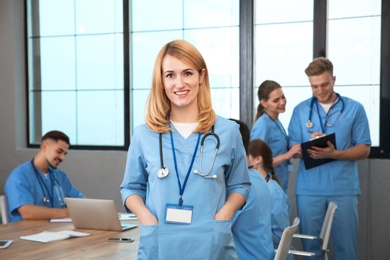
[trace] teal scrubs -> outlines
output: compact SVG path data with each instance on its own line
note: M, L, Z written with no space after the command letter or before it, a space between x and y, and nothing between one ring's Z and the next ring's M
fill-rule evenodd
M301 220L300 233L318 236L326 210L328 203L332 200L339 204L333 221L332 236L335 252L336 259L358 259L357 252L358 218L358 207L357 198L361 193L358 172L357 161L336 160L320 166L306 170L302 159L299 164L296 182L297 208L298 214ZM302 102L295 107L289 126L290 145L309 141L312 132L322 132L326 134L336 133L336 146L338 150L345 150L351 147L361 144L371 145L369 126L367 117L363 105L347 97L341 97L329 113L325 112L321 105L313 102L311 98ZM303 244L305 250L315 252L320 256L316 258L321 260L320 247L317 241L311 241L304 239ZM313 125L310 129L306 125L310 116L310 110L312 115L310 119ZM325 125L326 117L329 125ZM339 205L348 205L343 207Z
M285 153L289 150L288 137L286 132L283 126L279 120L275 121L266 113L265 113L257 119L252 128L250 136L250 139L260 139L264 141L268 144L272 151L274 157ZM289 176L292 166L290 160L288 160L283 162L274 168L274 170L280 182L282 187L286 194L288 194L288 188Z
M193 173L194 170L206 172L211 167L216 146L216 138L211 136L205 140L202 162L200 167L200 146L196 152L196 156L192 168L189 169L198 137L198 133L193 133L186 139L174 128L172 132L174 143L178 173L182 186L188 169L190 173L183 195L183 205L193 206L192 220L191 224L176 224L166 223L166 203L178 204L179 198L179 186L176 174L170 133L162 134L162 141L164 164L170 172L166 178L158 178L157 173L161 166L159 148L159 134L151 131L144 125L137 127L134 132L128 152L123 182L120 186L123 202L131 195L136 194L142 197L146 206L159 222L157 225L140 225L140 240L138 252L138 259L237 259L237 255L233 241L231 221L218 221L214 220L215 215L225 203L228 196L235 191L247 198L250 190L250 181L247 170L247 163L241 135L236 123L218 116L213 130L220 137L220 146L210 176L216 175L216 178L206 178Z
M289 213L290 208L291 204L287 194L283 191L281 187L275 180L270 179L267 183L270 191L272 204L271 211L272 238L274 248L278 248L283 232L286 227L290 226Z
M232 231L239 259L252 260L256 260L260 259L265 260L273 260L275 255L274 246L272 240L271 213L271 195L265 179L255 170L249 170L249 174L251 182L251 191L245 205L241 210L237 211L232 221L233 222Z

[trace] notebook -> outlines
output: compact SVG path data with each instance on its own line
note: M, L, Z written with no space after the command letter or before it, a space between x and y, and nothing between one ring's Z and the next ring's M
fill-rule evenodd
M120 222L119 218L114 201L112 200L95 199L83 198L64 198L69 212L70 217L75 228L86 229L98 229L103 230L122 231L137 227L139 225L133 224L125 224Z

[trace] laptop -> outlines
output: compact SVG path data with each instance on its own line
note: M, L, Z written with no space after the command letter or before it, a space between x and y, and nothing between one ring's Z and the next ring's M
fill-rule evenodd
M131 229L136 227L139 225L133 224L128 224L122 223L119 219L118 213L115 204L113 200L96 199L82 198L64 198L69 212L70 217L75 228L86 229L97 229L101 230L122 231Z

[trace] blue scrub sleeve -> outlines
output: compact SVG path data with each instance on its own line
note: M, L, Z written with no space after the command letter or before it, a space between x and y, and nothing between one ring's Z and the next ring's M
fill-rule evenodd
M122 197L122 200L126 210L129 212L129 209L126 207L125 202L128 197L134 194L139 195L145 202L146 198L147 183L148 179L148 174L146 170L145 158L140 148L139 139L142 133L136 128L128 150L126 165L125 169L124 176L120 189Z
M242 142L242 138L237 126L233 136L231 137L232 141L233 147L231 155L231 165L226 168L226 178L227 196L235 192L240 193L246 200L249 194L251 185L249 176L247 168L246 154L245 149Z

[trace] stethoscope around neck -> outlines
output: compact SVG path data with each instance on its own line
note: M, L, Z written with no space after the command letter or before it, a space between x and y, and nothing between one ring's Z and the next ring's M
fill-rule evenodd
M54 200L53 202L54 194L54 189L57 196L59 203L61 207L66 207L66 204L65 204L63 191L58 181L50 170L50 167L48 173L50 178L51 184L51 196L49 190L45 183L34 164L34 159L32 159L31 162L34 172L39 184L42 191L43 195L42 201L44 205L48 205L50 203L52 208L53 206L54 208Z
M212 178L214 179L218 177L215 175L210 175L216 159L220 145L220 139L218 135L214 133L214 125L211 130L211 132L206 133L202 138L200 144L200 166L199 170L194 169L193 173L205 178ZM202 167L202 163L204 144L205 140L209 137L214 137L216 140L216 146L212 162L210 167L206 173L204 173ZM163 153L162 142L162 133L159 133L159 140L160 160L161 168L159 169L157 174L159 178L163 178L167 177L169 173L169 169L164 165Z
M316 104L317 108L317 112L319 119L321 123L321 127L324 133L324 130L322 124L322 120L320 116L318 107L318 103L316 103L317 99L314 95L311 100L310 107L309 115L308 120L305 125L309 129L313 127L312 117L312 113L314 104ZM332 110L335 105L339 102L343 103L340 111L335 121L336 122L343 112L345 107L345 105L344 101L341 96L337 93L335 93L337 97L336 102L333 104L332 105L328 111L327 116L325 120L324 125L325 127L328 126L330 127L334 125L334 123L330 125L327 124L328 117L329 117Z

